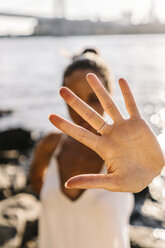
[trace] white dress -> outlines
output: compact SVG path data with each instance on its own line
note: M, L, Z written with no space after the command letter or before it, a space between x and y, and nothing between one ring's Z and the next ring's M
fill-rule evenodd
M94 189L86 190L76 201L72 201L63 194L60 188L60 183L58 165L54 155L53 155L46 173L43 188L42 186L41 195L42 209L39 224L39 240L40 248L126 248L130 247L129 242L128 227L129 219L133 206L133 195L129 193L118 193L100 189ZM61 145L59 144L56 154L59 150Z

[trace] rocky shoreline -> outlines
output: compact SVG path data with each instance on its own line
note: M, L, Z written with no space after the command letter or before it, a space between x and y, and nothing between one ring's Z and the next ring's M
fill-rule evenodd
M13 129L7 130L0 132L0 247L7 248L39 248L37 239L38 233L38 221L41 204L38 198L31 189L28 177L28 170L30 158L35 144L38 140L34 139L31 131L20 128ZM135 205L130 222L130 232L131 248L161 248L165 247L165 199L164 201L165 191L162 190L165 185L165 172L162 170L162 174L154 180L150 187L135 195ZM11 112L0 111L0 117L2 117L6 114L11 114Z
M39 200L31 190L28 178L28 172L23 168L28 168L28 162L33 148L36 141L32 139L30 131L25 130L19 128L7 130L0 132L0 247L9 248L15 248L19 247L23 248L37 247L34 244L34 239L36 239L38 232L38 223L39 213L41 205Z

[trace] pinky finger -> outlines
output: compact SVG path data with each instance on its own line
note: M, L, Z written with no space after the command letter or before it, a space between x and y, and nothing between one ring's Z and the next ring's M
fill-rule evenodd
M96 149L97 143L98 145L99 139L100 137L96 135L82 127L70 122L55 114L50 114L49 117L50 122L59 129L64 132L68 135L72 137L90 148L95 151L97 152Z
M65 183L65 187L67 188L82 189L88 189L97 188L106 189L112 191L116 191L120 192L121 190L120 185L117 179L111 174L85 174L83 175L79 175L71 178Z

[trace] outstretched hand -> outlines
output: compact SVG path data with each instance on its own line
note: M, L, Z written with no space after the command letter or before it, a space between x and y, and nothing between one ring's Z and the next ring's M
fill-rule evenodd
M66 87L61 88L60 93L66 102L84 119L96 130L100 130L101 136L95 134L54 114L50 114L49 118L53 125L98 153L105 162L107 169L107 174L91 174L79 175L69 179L66 184L66 187L71 188L79 188L83 189L96 188L103 188L111 191L130 192L138 192L144 189L147 185L151 183L152 179L159 174L162 168L165 163L163 154L156 138L149 126L141 116L136 105L135 101L127 82L123 79L119 80L120 87L122 92L127 110L129 114L129 119L124 119L117 107L108 93L95 75L91 73L87 75L87 80L90 85L97 96L106 113L110 116L113 121L113 125L107 123L104 127L105 119L91 108Z

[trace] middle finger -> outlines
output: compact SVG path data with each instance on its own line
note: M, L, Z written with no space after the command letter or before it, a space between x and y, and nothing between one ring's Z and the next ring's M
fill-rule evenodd
M61 95L68 104L70 106L85 120L95 129L97 130L101 130L99 129L102 128L105 123L105 122L104 118L100 115L93 109L84 102L69 89L65 87L62 87L60 91L60 93Z
M98 98L103 108L106 112L112 119L114 122L123 119L123 117L122 115L113 101L111 97L108 92L107 92L102 84L96 76L95 74L91 73L90 72L87 76L87 80L90 85L94 91Z

